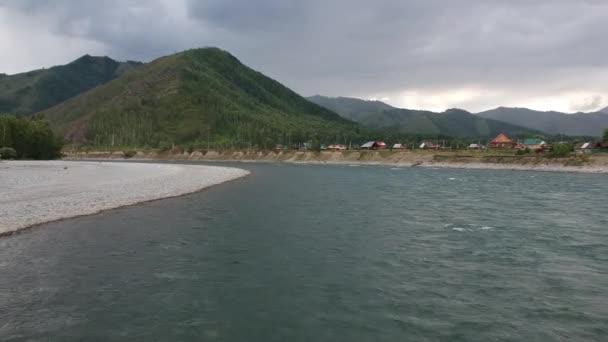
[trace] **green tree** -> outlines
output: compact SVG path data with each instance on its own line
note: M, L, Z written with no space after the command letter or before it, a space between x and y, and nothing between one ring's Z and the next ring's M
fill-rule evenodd
M0 159L14 159L17 157L17 153L15 149L8 147L4 147L0 148Z
M607 127L604 131L603 138L603 142L608 143L608 129Z
M16 155L11 154L10 158L23 159L54 159L60 157L63 144L63 140L54 135L47 121L40 117L28 118L19 118L12 116L0 116L0 147L13 148Z
M572 144L564 143L554 144L551 150L547 156L550 157L556 158L565 157L569 155L573 150L573 146Z

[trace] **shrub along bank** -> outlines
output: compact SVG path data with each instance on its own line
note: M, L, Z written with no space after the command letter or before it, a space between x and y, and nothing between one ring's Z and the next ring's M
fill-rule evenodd
M57 158L61 156L61 150L63 143L62 139L54 135L47 121L40 117L28 118L24 118L6 115L0 115L0 158L5 159L34 159L41 160Z

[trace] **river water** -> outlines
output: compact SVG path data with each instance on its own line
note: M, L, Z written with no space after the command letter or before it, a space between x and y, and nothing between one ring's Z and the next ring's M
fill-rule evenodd
M187 196L148 203L44 225L15 236L0 239L0 341L607 341L608 337L608 176L596 175L470 170L399 169L387 167L266 164L235 164L253 171L251 176Z

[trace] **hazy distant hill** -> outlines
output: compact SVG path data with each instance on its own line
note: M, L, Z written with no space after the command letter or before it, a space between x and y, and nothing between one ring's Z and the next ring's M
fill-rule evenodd
M373 114L387 110L397 109L383 102L379 101L363 100L355 98L343 97L338 97L334 98L318 95L317 95L306 98L315 103L331 110L350 120L357 121L361 120L367 116Z
M427 111L402 109L398 109L379 101L368 101L351 98L331 98L319 96L309 97L310 100L334 110L345 117L349 117L367 127L377 129L382 129L397 133L427 135L441 135L475 137L492 137L502 132L514 136L532 135L541 133L535 130L520 126L494 120L481 118L466 111L457 109L452 109L442 113L438 113Z
M608 128L608 108L595 113L587 113L567 114L553 111L545 112L532 110L524 108L512 108L500 107L493 110L478 113L479 116L511 123L517 125L523 125L552 134L562 134L579 136L583 135L590 136L600 136L604 128Z
M167 144L190 144L204 147L209 141L212 146L225 148L254 146L269 147L276 143L293 143L310 139L334 141L343 141L358 134L358 125L325 108L308 101L281 84L242 64L231 54L216 48L205 48L192 50L161 58L122 75L116 79L43 112L55 128L66 136L69 141L102 147L117 146L159 147Z
M441 113L437 113L426 111L421 111L402 109L394 109L396 110L386 111L368 116L360 121L363 125L371 128L384 129L401 133L420 134L430 134L469 137L479 137L488 138L493 137L501 133L505 133L512 137L540 134L540 132L524 127L495 120L481 118L463 110L457 109L451 109Z
M0 75L0 113L28 114L49 108L63 101L107 82L119 76L124 72L140 64L135 62L121 63L107 57L96 57L85 55L69 64L12 75Z

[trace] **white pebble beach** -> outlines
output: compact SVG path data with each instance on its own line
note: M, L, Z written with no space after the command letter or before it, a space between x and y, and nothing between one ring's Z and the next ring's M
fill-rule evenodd
M78 216L97 213L101 211L153 200L178 196L198 191L207 187L248 175L248 171L236 168L196 165L137 163L46 161L0 161L0 236L25 228L47 222Z

